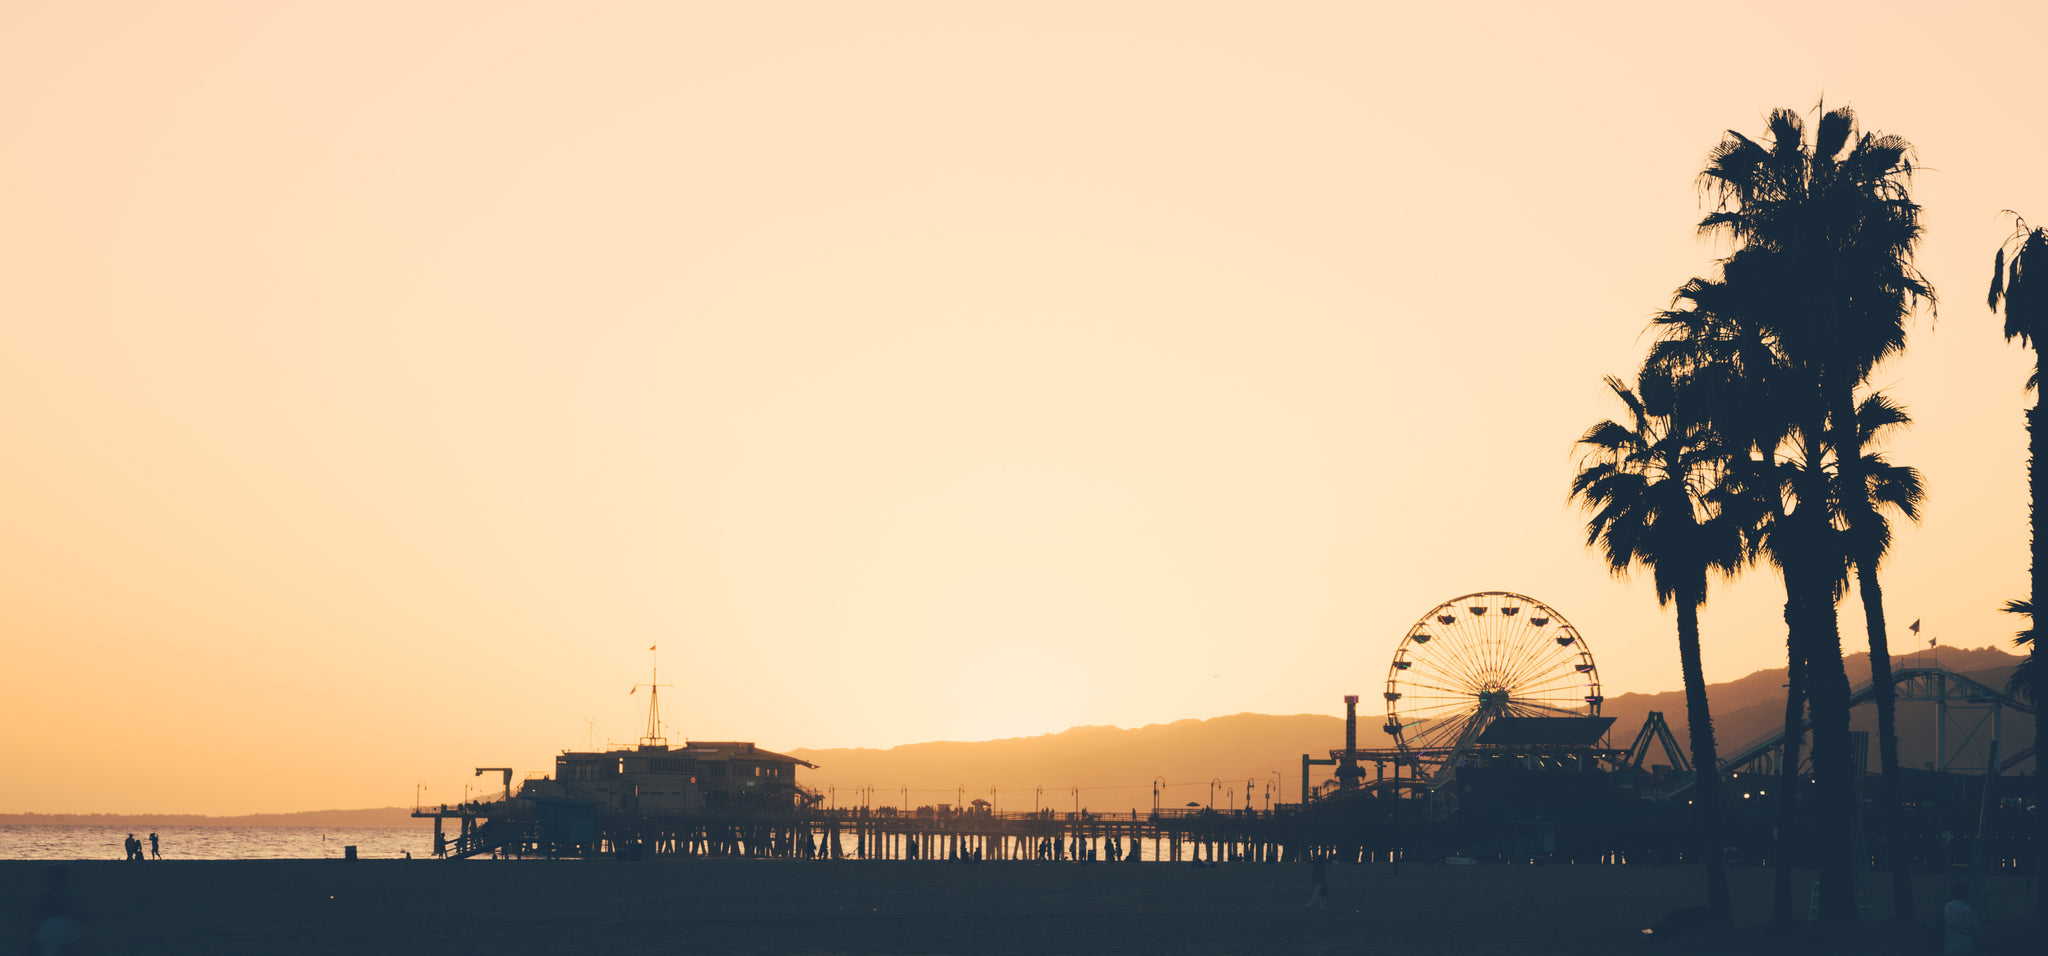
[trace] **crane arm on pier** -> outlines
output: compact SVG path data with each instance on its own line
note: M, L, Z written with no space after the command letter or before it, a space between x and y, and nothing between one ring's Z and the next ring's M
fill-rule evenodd
M475 769L475 775L480 776L486 772L494 771L502 773L505 798L508 802L511 798L510 785L513 774L513 769L508 767L480 767Z

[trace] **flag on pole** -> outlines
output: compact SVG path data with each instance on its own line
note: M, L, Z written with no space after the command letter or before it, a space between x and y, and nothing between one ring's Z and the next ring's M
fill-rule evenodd
M1921 619L1916 619L1908 628L1917 635L1918 635L1921 629Z
M629 691L629 696L637 693L637 684Z
M656 650L656 645L651 645L649 649L651 651ZM1917 634L1917 627L1916 632Z

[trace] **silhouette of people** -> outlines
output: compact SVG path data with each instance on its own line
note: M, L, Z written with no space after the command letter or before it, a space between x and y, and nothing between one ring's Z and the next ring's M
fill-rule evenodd
M78 941L83 934L75 918L67 889L66 872L60 867L53 866L46 870L42 890L37 896L32 914L28 944L24 951L39 956L54 956L72 951L72 944Z
M1945 930L1943 952L1944 956L1968 956L1977 952L1977 939L1981 933L1982 928L1977 916L1968 901L1969 887L1967 882L1959 880L1954 883L1952 897L1944 907L1942 917Z
M150 859L161 859L159 840L158 835L153 832L149 834L150 854Z
M129 833L124 842L124 860L137 861L144 859L141 849L141 842L133 833Z
M1326 910L1328 898L1327 871L1324 861L1318 857L1311 865L1311 895L1303 908L1304 912L1311 909Z

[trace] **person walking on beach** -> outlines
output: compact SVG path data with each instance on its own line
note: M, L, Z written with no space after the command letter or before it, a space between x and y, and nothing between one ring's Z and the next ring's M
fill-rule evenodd
M1953 885L1953 897L1944 907L1942 917L1945 930L1943 952L1944 956L1969 956L1977 951L1977 940L1983 928L1968 901L1968 882L1959 880Z
M1311 874L1311 896L1303 908L1304 912L1312 909L1327 910L1328 893L1326 865L1320 857L1312 863Z
M150 859L161 859L158 835L153 832L149 834L150 854Z

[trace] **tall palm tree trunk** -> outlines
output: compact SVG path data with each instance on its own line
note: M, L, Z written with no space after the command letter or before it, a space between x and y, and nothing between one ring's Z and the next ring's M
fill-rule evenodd
M1813 758L1823 851L1820 863L1820 918L1825 922L1853 923L1857 914L1853 880L1853 834L1858 809L1854 790L1848 715L1849 687L1842 659L1833 599L1824 589L1812 595L1809 609L1813 630L1806 657L1808 690L1813 726Z
M1844 494L1841 506L1848 512L1857 588L1865 619L1873 695L1876 704L1881 777L1878 810L1892 876L1894 920L1910 923L1913 915L1912 870L1904 832L1895 709L1896 697L1879 573L1882 554L1883 522L1872 503L1863 455L1866 441L1854 396L1854 384L1844 376L1833 385L1835 403L1833 441ZM1854 867L1868 867L1868 860L1854 860Z
M1858 590L1865 612L1874 696L1877 708L1881 774L1880 809L1893 885L1893 917L1899 922L1911 922L1913 918L1912 868L1901 813L1901 786L1895 713L1895 691L1881 591L1874 560L1859 560L1857 566Z
M1806 700L1805 663L1793 621L1798 617L1794 599L1788 597L1784 614L1788 624L1788 681L1779 771L1774 886L1774 920L1782 924L1794 922L1799 918L1792 899L1792 842L1796 828L1795 807L1800 788L1799 763L1804 733L1802 726Z
M1826 922L1853 923L1856 913L1851 867L1852 833L1857 811L1849 749L1848 703L1850 692L1842 657L1836 606L1836 579L1822 569L1832 565L1834 535L1831 520L1823 507L1807 505L1828 500L1824 480L1808 477L1799 497L1802 506L1794 514L1796 550L1784 569L1788 590L1797 589L1794 605L1800 622L1793 627L1805 664L1806 693L1812 725L1812 760L1816 785L1814 826L1821 839L1819 894L1820 918ZM1810 450L1807 461L1819 461L1821 456Z
M1697 608L1704 598L1703 593L1681 595L1677 603L1680 657L1686 700L1689 744L1695 771L1695 810L1698 841L1708 868L1708 906L1718 920L1726 923L1732 919L1729 889L1723 848L1723 817L1721 807L1721 782L1715 740L1703 673Z
M2030 600L2035 611L2029 620L2035 636L2031 649L2032 697L2036 721L2036 741L2048 740L2048 669L2041 666L2042 646L2047 642L2040 618L2044 598L2048 598L2048 566L2039 553L2044 540L2042 507L2048 500L2048 468L2043 468L2043 458L2048 452L2048 417L2044 417L2044 408L2048 408L2048 384L2036 384L2036 406L2028 412L2030 513ZM2041 773L2039 757L2035 774L2035 821L2034 846L2036 898L2035 899L2035 927L2048 926L2048 774ZM2036 383L2048 382L2048 356L2036 339Z

